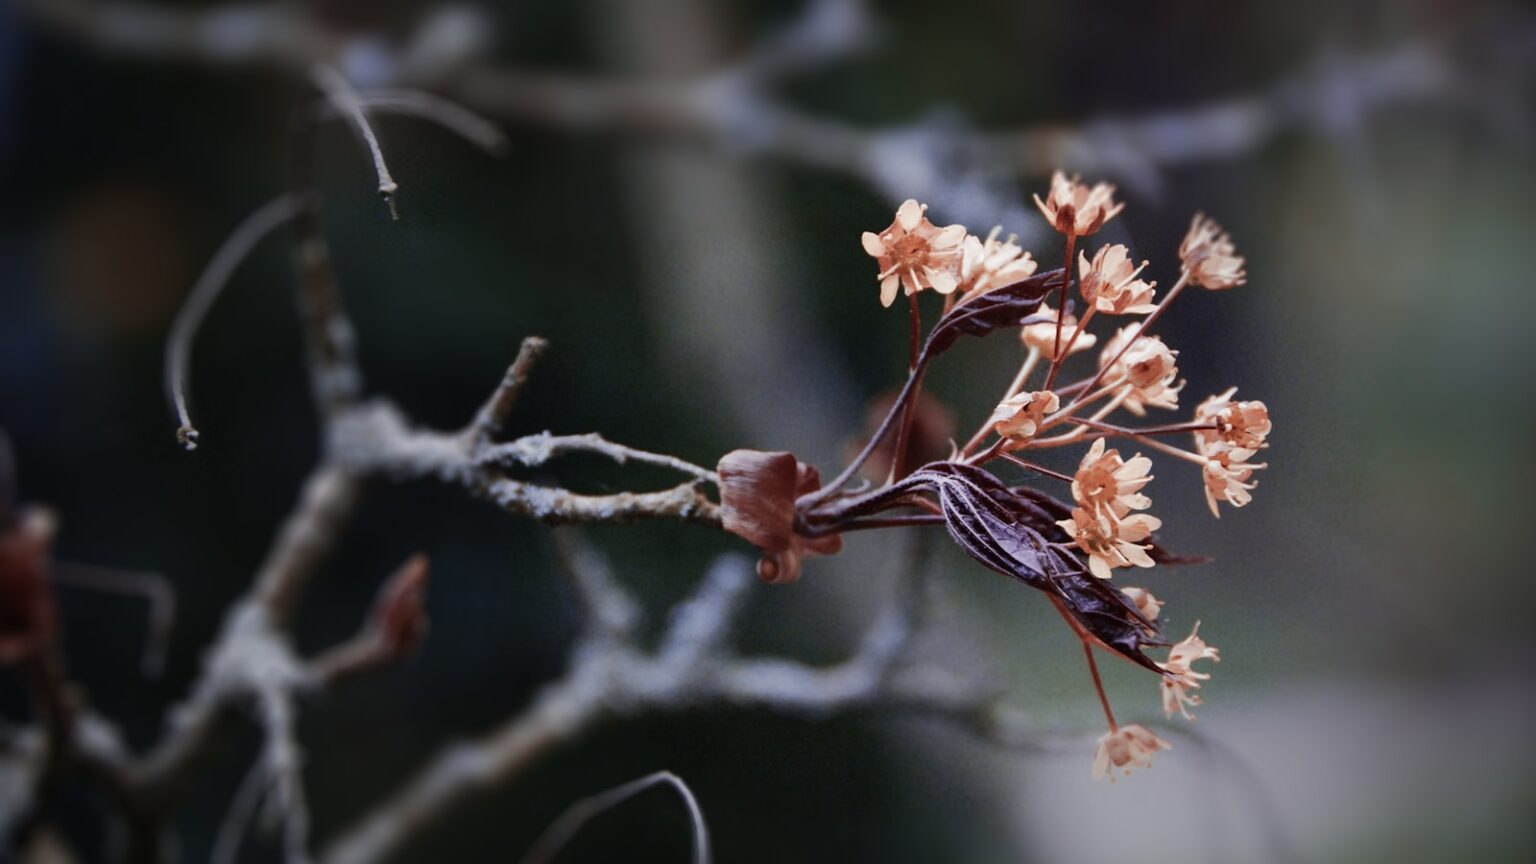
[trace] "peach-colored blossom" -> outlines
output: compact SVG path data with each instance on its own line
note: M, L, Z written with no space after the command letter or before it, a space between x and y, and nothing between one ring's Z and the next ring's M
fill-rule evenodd
M1115 186L1105 183L1099 183L1090 188L1081 183L1075 174L1070 180L1059 170L1052 175L1050 191L1044 201L1037 193L1033 199L1046 219L1059 233L1081 237L1093 234L1124 208L1124 203L1118 204L1113 201Z
M1191 634L1171 648L1168 662L1159 664L1167 674L1161 683L1163 708L1166 716L1171 717L1176 711L1189 720L1195 719L1188 707L1202 705L1202 700L1200 696L1189 691L1200 689L1202 682L1210 679L1210 674L1195 671L1192 667L1193 662L1204 659L1220 662L1219 651L1197 636L1200 622L1196 622Z
M1140 328L1140 324L1132 324L1119 330L1105 345L1099 361L1101 367L1114 360L1114 365L1104 377L1106 383L1129 382L1130 390L1120 404L1136 416L1144 416L1148 407L1171 409L1177 408L1179 392L1183 385L1175 382L1178 372L1176 362L1177 352L1169 348L1156 336L1135 336L1135 342L1121 354L1126 343Z
M1219 502L1225 502L1234 507L1243 507L1252 501L1251 490L1257 487L1257 482L1251 480L1254 471L1268 466L1261 463L1257 464L1244 462L1253 452L1244 450L1223 450L1208 457L1202 471L1205 495L1212 514L1220 518Z
M1195 408L1194 417L1195 422L1215 424L1215 429L1197 430L1196 436L1209 448L1224 444L1232 448L1255 451L1266 446L1265 441L1272 427L1266 405L1261 401L1232 401L1237 388L1233 387L1221 394L1211 397Z
M969 234L963 239L959 272L958 289L962 297L978 294L1020 281L1034 274L1038 265L1029 253L1016 244L1016 236L1010 235L1006 241L998 241L1001 227L994 227L984 240Z
M1106 440L1102 437L1096 439L1082 459L1071 485L1072 493L1076 502L1092 511L1106 514L1115 519L1121 519L1133 510L1144 510L1151 506L1150 499L1139 492L1151 481L1152 460L1140 454L1125 461L1115 449L1106 450Z
M1228 234L1215 222L1202 214L1196 214L1186 235L1179 248L1179 255L1191 282L1211 290L1229 289L1246 283L1245 258L1235 254L1235 248Z
M942 294L950 294L957 286L957 276L961 255L961 248L966 232L963 225L935 226L925 216L926 206L908 198L899 208L891 225L880 233L864 232L861 239L865 251L879 262L882 306L888 307L895 301L899 284L909 296L929 287Z
M1160 519L1146 514L1134 514L1119 520L1104 512L1094 512L1080 507L1072 509L1071 518L1056 522L1089 557L1089 571L1098 578L1109 579L1113 569L1132 566L1151 567L1155 564L1140 541L1147 539L1161 524Z
M1147 590L1139 587L1127 587L1120 590L1147 620L1152 621L1156 620L1164 603Z
M1145 769L1150 767L1155 752L1171 749L1171 745L1141 725L1132 724L1118 727L1100 737L1092 769L1092 776L1095 780L1107 777L1114 783L1116 770L1128 776L1135 769Z
M1000 402L989 420L997 434L1014 441L1024 441L1034 437L1045 416L1060 409L1060 401L1057 393L1044 391L1018 393Z
M1157 306L1152 301L1156 283L1144 281L1136 278L1149 262L1135 265L1128 256L1127 246L1116 244L1103 247L1097 252L1091 262L1084 253L1079 252L1079 288L1085 302L1095 307L1098 311L1113 314L1140 314L1152 312Z
M1056 310L1042 303L1034 317L1045 319L1037 323L1024 325L1020 330L1021 341L1029 348L1039 352L1042 357L1048 361L1055 359L1057 333ZM1078 322L1076 317L1069 313L1061 324L1061 347L1066 350ZM1097 341L1097 336L1086 332L1078 336L1075 344L1071 344L1069 354L1074 354L1092 347Z

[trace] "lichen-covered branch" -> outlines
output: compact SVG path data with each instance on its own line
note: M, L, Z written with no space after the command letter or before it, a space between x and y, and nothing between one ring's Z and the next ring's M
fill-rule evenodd
M343 831L319 856L325 864L360 864L387 860L415 838L447 818L465 801L516 781L541 760L605 724L625 718L731 706L798 716L811 720L878 711L934 718L1001 748L1020 751L1049 748L1060 739L1032 727L1020 713L998 704L996 690L966 682L962 674L920 663L915 656L915 586L907 586L871 628L856 654L831 667L814 667L786 658L742 658L727 643L734 615L753 580L750 562L730 556L714 564L694 595L675 608L657 651L644 650L625 630L596 626L574 646L568 674L544 689L525 712L481 739L449 746L358 823ZM627 590L601 573L580 594L590 614L599 619L613 608L634 608ZM583 552L581 567L602 566Z
M1457 105L1469 91L1440 47L1419 42L1376 53L1321 58L1259 92L1159 112L984 131L957 124L866 129L836 119L813 116L773 94L773 85L784 78L848 57L872 44L871 16L859 1L822 0L808 4L803 16L734 63L689 81L638 81L514 69L486 63L480 39L444 39L445 20L463 11L445 10L424 17L415 36L388 44L369 41L369 76L377 86L422 86L500 120L570 131L691 141L728 152L767 156L859 177L897 201L910 195L937 201L976 186L982 166L992 175L1040 176L1061 165L1153 186L1164 168L1247 153L1289 130L1342 131L1350 126L1338 119L1408 105ZM332 30L304 6L228 6L186 11L142 3L71 0L17 0L36 20L104 50L156 61L179 60L307 75L315 63L337 64L343 69L355 36ZM472 19L463 30L489 27Z

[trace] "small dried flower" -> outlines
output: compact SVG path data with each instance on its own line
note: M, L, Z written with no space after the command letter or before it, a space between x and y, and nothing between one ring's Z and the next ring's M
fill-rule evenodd
M1057 346L1057 336L1056 311L1048 305L1042 304L1034 317L1045 319L1037 323L1024 325L1020 330L1021 341L1029 348L1039 352L1047 361L1054 360ZM1075 343L1070 346L1070 355L1090 348L1096 344L1097 336L1086 332L1079 335ZM1069 313L1062 323L1061 348L1067 348L1078 319Z
M1071 519L1056 522L1089 557L1089 571L1098 578L1107 579L1112 576L1112 569L1133 566L1151 568L1154 564L1145 547L1138 542L1148 538L1161 524L1160 519L1146 514L1134 514L1118 520L1103 512L1095 513L1081 507L1072 509Z
M1175 384L1177 352L1169 349L1158 336L1135 336L1135 342L1121 355L1122 348L1139 328L1140 324L1132 324L1119 330L1106 344L1100 356L1100 367L1120 356L1106 376L1106 381L1121 381L1130 383L1131 390L1120 404L1136 416L1144 416L1148 407L1177 409L1177 396L1183 384Z
M973 235L966 235L962 245L958 290L962 296L977 294L1020 281L1034 274L1038 263L1015 242L1016 236L1011 234L1005 242L997 240L1000 227L994 227L984 240Z
M1093 234L1124 208L1124 204L1117 204L1113 201L1114 185L1099 183L1090 188L1082 184L1075 174L1070 180L1059 170L1052 175L1051 188L1045 201L1038 194L1034 195L1035 203L1048 222L1060 233L1079 237Z
M1089 510L1105 514L1116 520L1123 518L1133 510L1144 510L1151 506L1151 500L1140 492L1152 478L1149 472L1152 466L1152 460L1139 454L1128 460L1122 459L1117 450L1106 450L1106 440L1101 437L1095 440L1081 461L1072 483L1072 492L1075 500Z
M798 578L803 558L816 554L836 554L842 547L842 537L836 534L819 538L806 538L795 531L795 502L798 497L820 488L820 479L815 469L798 461L792 453L737 450L724 455L717 466L720 482L722 527L754 544L764 553L757 567L760 578L769 583L793 582Z
M1155 621L1164 603L1145 589L1137 587L1127 587L1120 590L1136 607L1139 612L1149 621Z
M1141 725L1126 725L1112 730L1099 738L1092 773L1095 780L1108 776L1112 783L1116 779L1113 771L1118 770L1128 776L1133 769L1145 769L1150 767L1153 755L1159 751L1171 749L1171 745Z
M1179 248L1179 256L1192 282L1212 290L1230 289L1245 283L1244 258L1235 254L1235 248L1228 234L1215 222L1202 214L1196 214L1186 235Z
M1265 441L1272 427L1266 405L1261 401L1231 401L1238 388L1234 387L1210 398L1195 408L1194 416L1195 422L1215 424L1216 429L1196 431L1197 438L1209 449L1223 444L1231 448L1253 451L1266 447Z
M1156 283L1140 280L1136 278L1149 262L1143 261L1138 267L1129 259L1127 246L1116 244L1100 248L1090 263L1085 254L1079 252L1079 287L1085 302L1095 307L1098 311L1113 314L1142 314L1154 311L1157 305L1152 302Z
M989 421L999 435L1014 441L1025 441L1035 436L1046 415L1059 410L1061 401L1056 393L1045 391L1019 393L1006 399L997 406Z
M880 268L881 300L883 306L890 307L896 298L898 285L903 286L908 296L929 287L942 294L950 294L957 286L956 273L960 263L962 242L967 234L963 225L952 225L941 228L932 224L924 214L926 207L909 198L899 208L891 225L879 234L863 232L862 244L866 252L877 259Z
M1253 464L1242 461L1252 455L1250 451L1240 450L1225 450L1210 456L1203 468L1204 489L1209 508L1215 517L1220 518L1218 503L1223 501L1235 507L1243 507L1252 501L1251 490L1257 487L1257 481L1250 481L1254 470L1265 468L1266 464Z
M1202 705L1202 697L1189 691L1201 688L1201 682L1210 679L1210 674L1193 671L1192 663L1206 658L1214 662L1220 662L1219 651L1198 637L1198 621L1189 636L1172 647L1168 661L1159 665L1169 674L1162 681L1162 702L1166 717L1171 717L1176 711L1189 720L1195 719L1188 707Z

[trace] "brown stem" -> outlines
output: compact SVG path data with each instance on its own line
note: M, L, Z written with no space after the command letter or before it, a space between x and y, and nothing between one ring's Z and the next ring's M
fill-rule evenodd
M1141 323L1137 330L1125 343L1114 357L1101 365L1099 370L1086 386L1085 390L1091 391L1115 365L1143 334L1147 333L1151 326L1189 283L1189 274L1186 270L1155 309Z
M1051 601L1082 643L1093 683L1111 731L1116 731L1118 726L1106 694L1092 650L1092 646L1096 638L1087 632L1073 617L1059 598L1051 597Z
M907 444L922 384L922 376L917 367L921 350L921 333L922 329L921 314L917 299L917 293L908 295L909 322L909 375L915 376L916 380L913 390L903 408L902 415L893 452L888 482L893 482L905 476L905 468Z
M1022 468L1067 482L1073 482L1073 477L1020 458L1008 453L1001 453L1000 457Z
M1058 310L1053 347L1053 359L1047 378L1047 383L1044 389L1049 390L1057 374L1063 358L1062 347L1063 326L1067 308L1068 293L1073 265L1073 253L1075 249L1076 235L1070 232L1066 234L1065 256L1061 282L1058 294Z
M1085 330L1096 311L1096 307L1092 305L1087 305L1083 315L1077 323L1064 349L1052 364L1043 389L1047 391L1051 390L1060 371L1065 358L1071 354L1073 347Z

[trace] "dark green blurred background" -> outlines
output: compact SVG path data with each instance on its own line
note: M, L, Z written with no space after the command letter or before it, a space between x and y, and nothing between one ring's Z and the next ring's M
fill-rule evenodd
M1196 209L1221 219L1248 258L1249 285L1228 293L1191 295L1160 325L1189 381L1186 406L1231 384L1269 404L1276 428L1254 504L1212 521L1192 473L1164 464L1151 491L1170 546L1214 555L1212 565L1145 576L1178 631L1196 619L1223 654L1198 725L1212 749L1180 743L1154 769L1111 787L1087 779L1098 710L1073 640L1040 597L977 567L946 545L934 562L945 602L933 651L964 668L1001 675L1043 726L1084 729L1081 751L1058 757L1007 756L918 721L808 723L746 713L688 715L611 728L548 761L531 781L493 794L413 847L414 861L512 861L570 801L661 767L684 775L704 803L722 862L1269 861L1518 861L1536 840L1531 556L1536 294L1531 285L1536 14L1521 4L1489 2L1020 2L873 3L867 49L783 84L779 93L815 116L911 130L914 153L942 130L1099 122L1258 93L1403 46L1423 46L1455 73L1455 87L1411 103L1374 107L1360 91L1301 89L1284 128L1240 152L1161 168L1128 158L1087 178L1119 181L1130 208L1104 237L1129 243L1163 285L1176 277L1176 244ZM437 129L385 118L379 130L401 189L399 223L378 205L368 164L339 125L320 141L326 218L369 383L428 425L455 428L477 407L528 333L554 343L513 420L513 432L589 432L707 464L739 445L792 450L830 470L872 398L904 373L904 316L882 309L858 232L881 229L906 193L983 234L995 219L1051 267L1061 250L1024 204L1047 178L989 173L974 196L948 176L883 184L773 158L649 136L588 134L513 122L511 156L496 162ZM163 680L140 677L141 605L75 590L61 595L69 661L96 705L143 747L191 680L229 602L242 591L317 452L285 243L264 243L214 310L196 348L193 391L206 446L190 456L177 447L159 373L168 322L202 266L234 223L282 189L284 135L304 82L271 69L120 58L43 27L6 2L0 9L0 420L16 446L22 496L59 511L61 560L165 574L181 604ZM312 650L350 634L383 574L414 550L433 558L432 633L420 656L305 710L308 780L321 839L402 780L443 742L489 730L560 672L580 620L551 563L547 533L437 485L378 485L312 592L299 622L300 645ZM475 3L491 60L514 67L654 79L698 73L739 56L792 19L801 4L691 0L542 0ZM896 558L886 537L858 537L838 559L812 562L800 584L755 593L742 644L824 662L845 655L886 596ZM732 542L705 529L651 524L587 531L658 618ZM658 794L602 820L564 860L685 860L682 813ZM1000 338L951 352L930 382L970 429L1013 374L1018 345ZM221 761L184 820L186 860L200 860L257 743L252 733ZM386 41L411 31L428 2L313 3L343 31ZM588 491L665 483L664 476L574 459L549 475ZM1113 668L1107 682L1122 714L1153 721L1156 686L1130 669Z

